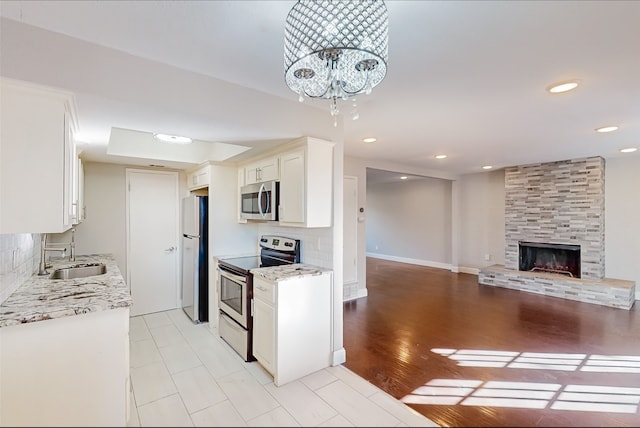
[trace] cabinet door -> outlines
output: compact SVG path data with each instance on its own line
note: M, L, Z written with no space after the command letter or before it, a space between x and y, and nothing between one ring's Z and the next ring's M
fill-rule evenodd
M259 181L259 168L256 166L253 166L245 168L245 185L252 184L253 184Z
M193 190L198 189L209 186L209 166L205 166L198 169L187 174L187 183L188 189Z
M260 181L268 181L277 180L279 177L279 165L278 158L274 157L266 160L259 166L260 170L259 175Z
M274 306L267 303L263 300L258 298L254 298L253 340L253 354L263 367L272 374L274 374L275 348L275 310Z
M0 220L0 234L17 233L61 233L71 228L71 167L70 163L72 146L71 131L74 123L69 106L73 102L70 94L2 79L2 93L0 111L0 151L2 155L0 159Z
M280 203L279 220L283 222L296 222L303 223L305 220L305 201L306 195L305 188L306 184L305 169L305 154L304 150L298 150L281 155L280 194Z
M280 177L279 161L278 156L269 158L262 159L249 165L244 168L245 172L245 184L253 184L259 182L276 180Z

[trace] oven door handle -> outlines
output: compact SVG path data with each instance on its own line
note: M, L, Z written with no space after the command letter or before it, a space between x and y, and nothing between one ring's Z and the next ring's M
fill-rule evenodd
M229 279L234 282L246 283L246 277L234 274L220 268L217 269L220 273L220 275L225 277Z

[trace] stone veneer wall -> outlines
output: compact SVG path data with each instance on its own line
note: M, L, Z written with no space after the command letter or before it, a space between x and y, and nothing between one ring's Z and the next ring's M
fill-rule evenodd
M601 279L605 277L604 224L604 184L605 160L601 157L586 158L505 168L505 268L519 270L519 241L581 245L581 277L588 279Z

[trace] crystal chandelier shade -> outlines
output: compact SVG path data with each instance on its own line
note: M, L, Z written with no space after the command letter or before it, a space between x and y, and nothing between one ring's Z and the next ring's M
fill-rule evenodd
M284 63L286 84L303 99L304 97L332 99L331 109L332 115L338 114L336 99L348 99L362 93L367 94L384 79L387 70L388 48L388 18L386 6L382 0L322 1L298 0L287 16L284 35Z

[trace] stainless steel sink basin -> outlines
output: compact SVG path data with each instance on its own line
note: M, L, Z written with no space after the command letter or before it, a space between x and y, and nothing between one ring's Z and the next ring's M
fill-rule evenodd
M80 264L73 266L64 268L60 268L53 271L50 276L50 279L68 279L81 278L91 276L106 274L106 265L102 263L88 263L86 264Z

